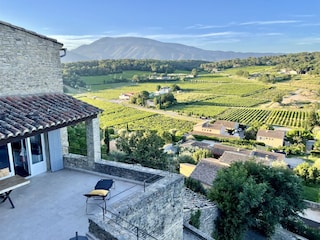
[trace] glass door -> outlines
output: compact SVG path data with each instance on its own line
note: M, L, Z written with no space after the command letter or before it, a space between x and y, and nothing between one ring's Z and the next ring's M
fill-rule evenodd
M45 153L44 148L45 144L44 143L44 137L42 133L41 135L37 135L29 138L30 149L31 163L31 172L32 176L42 173L47 171L47 166Z
M21 176L25 177L30 175L29 162L26 139L21 139L23 140L16 141L11 143L12 153L13 160L14 164L15 173Z
M24 139L11 143L14 166L16 174L26 177L27 176L33 176L47 171L47 167L45 154L44 147L44 139L42 134L40 135L32 136L32 137Z

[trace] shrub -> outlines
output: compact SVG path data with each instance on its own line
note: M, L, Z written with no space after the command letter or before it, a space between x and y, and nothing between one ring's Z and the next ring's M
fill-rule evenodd
M200 222L201 210L199 209L198 208L196 212L191 211L191 215L190 217L189 224L193 226L198 229L199 229L200 225Z
M199 180L194 179L189 177L190 178L185 178L185 186L193 191L201 194L206 195L206 191L205 189Z

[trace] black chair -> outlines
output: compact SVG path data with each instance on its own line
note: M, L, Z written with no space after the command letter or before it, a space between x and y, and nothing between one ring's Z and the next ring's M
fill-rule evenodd
M110 190L113 186L114 188L114 180L112 179L102 179L100 180L99 180L92 191L83 195L87 197L86 202L86 213L88 213L87 210L88 202L90 198L99 199L104 201L104 206L103 210L104 212L106 208L106 204L107 196L109 196L109 200L111 195Z

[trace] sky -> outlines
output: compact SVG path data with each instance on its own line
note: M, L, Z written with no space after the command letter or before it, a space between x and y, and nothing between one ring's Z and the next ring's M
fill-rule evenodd
M69 51L83 44L89 44L102 37L121 37L128 36L149 38L163 42L179 43L208 50L223 51L273 53L284 53L313 52L320 51L320 0L314 0L181 0L69 0L0 0L0 20L38 33L59 40Z

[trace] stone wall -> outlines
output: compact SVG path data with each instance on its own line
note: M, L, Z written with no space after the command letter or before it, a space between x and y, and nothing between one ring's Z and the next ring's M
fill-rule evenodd
M92 216L89 220L89 233L99 239L126 239L124 240L137 239L133 232L128 232L128 228L135 226L151 235L157 239L166 240L174 239L179 240L183 240L183 207L184 181L181 175L148 168L140 166L102 160L94 162L94 167L88 162L86 157L73 154L66 154L64 158L65 167L72 168L79 168L102 173L135 181L144 182L148 183L143 192L138 192L125 198L113 205L112 212L116 213L115 217L112 215L104 219L100 216ZM125 225L122 229L118 227ZM145 239L152 239L151 237ZM119 220L124 219L125 221Z
M69 168L81 169L110 175L135 181L144 182L148 184L152 183L162 178L164 176L158 175L159 171L154 169L148 169L148 171L145 171L146 168L138 165L132 164L128 164L117 162L102 160L93 162L89 161L87 157L85 156L74 154L69 153L64 155L64 167Z
M63 45L55 40L46 37L13 25L0 21L0 96L7 95L35 94L40 93L59 92L63 93L62 75L60 57L60 50Z
M194 192L186 188L185 190L184 201L184 224L186 229L189 225L190 217L191 217L191 213L195 213L198 209L201 212L200 217L200 224L199 231L208 236L211 236L214 230L215 230L214 226L214 222L218 215L218 209L216 205L212 202L210 201L204 196L200 194Z
M140 236L146 233L145 238L138 238L140 239L183 240L183 216L182 212L183 186L183 178L180 176L175 174L163 178L147 187L146 191L142 193L137 193L128 197L128 199L124 199L114 205L112 211L118 214L115 216L111 216L102 221L101 216L97 216L91 217L89 223L89 232L98 238L103 239L134 239L136 230L134 226L138 227ZM125 226L120 231L118 225ZM104 228L105 234L100 230ZM114 225L115 221L119 224ZM127 231L132 228L131 232ZM119 216L122 220L119 220ZM128 236L124 238L123 236Z
M307 208L316 209L314 210L319 210L320 212L320 204L319 203L306 200L304 200L305 204L306 204Z

